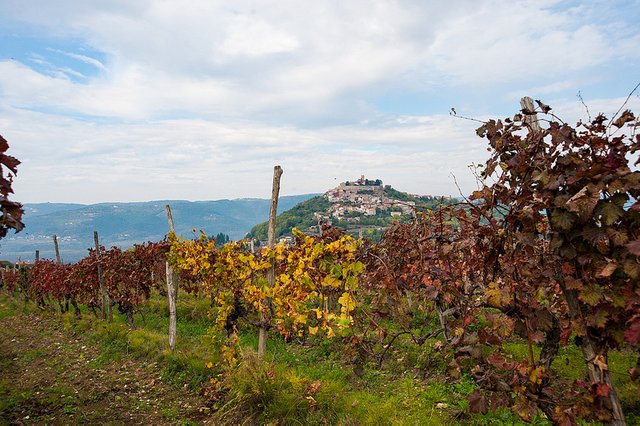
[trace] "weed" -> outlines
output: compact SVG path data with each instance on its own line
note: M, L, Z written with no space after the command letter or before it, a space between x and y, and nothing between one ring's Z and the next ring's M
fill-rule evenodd
M163 407L160 411L161 415L166 419L170 421L172 421L176 419L178 415L178 411L177 408L173 407Z
M188 385L191 389L195 389L209 378L210 374L205 365L205 361L196 356L192 353L186 353L176 352L172 353L166 352L164 355L164 360L165 365L162 371L162 379L177 386Z
M15 299L11 298L5 298L0 304L0 320L17 314L17 304Z
M63 412L66 414L72 414L76 413L78 409L76 405L72 404L65 404L63 408Z
M167 344L167 337L154 331L143 328L140 328L129 332L127 337L128 339L128 346L133 355L138 357L150 359L156 359L160 357Z
M27 363L32 361L45 355L46 355L47 351L43 348L40 348L25 352L21 355L21 360Z

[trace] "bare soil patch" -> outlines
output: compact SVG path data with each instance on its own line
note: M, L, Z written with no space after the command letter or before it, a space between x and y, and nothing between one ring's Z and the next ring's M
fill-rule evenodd
M177 388L161 380L161 366L154 362L132 358L124 354L119 360L105 359L100 348L89 342L87 338L64 328L59 317L45 314L18 314L0 318L0 425L55 424L147 424L151 425L174 424L204 424L208 416L205 401L201 396L185 388Z

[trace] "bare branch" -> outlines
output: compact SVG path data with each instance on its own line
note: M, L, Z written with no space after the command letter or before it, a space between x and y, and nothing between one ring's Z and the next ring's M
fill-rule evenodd
M640 86L640 82L639 82L628 95L624 102L616 112L611 118L609 124L607 125L607 129L609 129L613 123L618 114L620 113L627 104L629 100L633 94Z
M577 96L584 107L586 111L588 118L589 122L593 121L592 120L590 112L588 107L584 101L580 91L578 91Z
M469 117L458 115L454 108L451 108L451 109L449 113L452 117L470 121L478 122L479 123L486 124L486 122L481 120Z

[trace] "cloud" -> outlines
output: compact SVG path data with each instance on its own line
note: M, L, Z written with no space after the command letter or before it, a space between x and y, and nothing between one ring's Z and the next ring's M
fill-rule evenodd
M45 60L42 56L35 54L31 54L29 58L30 62L34 63L40 66L48 75L65 80L71 76L81 78L85 78L85 75L70 68L66 67L60 67L53 64Z
M230 19L226 36L218 48L221 53L231 56L238 56L257 57L272 54L290 52L296 50L298 44L295 37L266 22L252 17L244 16L237 16Z
M450 175L454 173L465 192L475 185L466 165L485 160L484 144L475 136L473 123L443 115L454 105L460 114L478 118L513 115L523 94L542 98L564 117L578 117L585 111L574 95L579 89L593 108L613 108L637 81L638 8L588 3L577 6L558 1L450 1L445 4L424 1L272 2L174 1L3 1L0 5L0 22L41 40L45 48L30 56L32 62L0 58L0 130L24 161L16 184L24 199L62 201L132 200L162 198L205 199L244 196L268 196L271 168L279 162L284 166L283 193L321 192L341 180L365 173L412 192L455 194L457 190ZM65 48L64 40L74 40L76 48ZM54 59L62 56L69 60L62 65ZM384 97L395 100L381 107Z
M402 86L423 92L445 87L504 86L507 92L516 84L532 87L532 81L557 76L543 86L547 92L567 90L575 72L603 64L638 37L637 30L631 34L581 20L585 7L562 9L554 2L479 1L471 9L466 1L451 1L445 7L412 2L301 3L297 2L233 3L202 1L191 2L187 8L180 2L142 1L133 6L120 2L95 2L90 6L62 1L50 21L42 19L51 7L48 2L28 2L25 9L10 1L4 12L68 37L81 37L92 47L108 55L105 63L77 53L57 51L95 66L105 73L92 78L90 88L64 88L51 97L51 102L79 112L125 118L155 118L185 111L211 116L248 114L283 123L309 122L308 117L320 120L358 112L362 120L371 111L360 101L370 93L384 93ZM638 58L631 50L625 54Z
M438 39L430 49L428 59L432 60L434 69L448 77L450 82L460 84L471 84L481 81L490 83L521 80L534 76L561 74L600 64L616 54L602 30L593 26L570 22L569 16L530 6L523 7L520 3L510 3L498 8L485 5L471 15L462 16L451 22L449 26L439 34Z
M94 58L84 55L78 54L71 52L67 52L57 49L48 48L49 51L61 54L76 60L93 66L98 69L102 71L106 71L107 70L104 64L98 60Z
M390 122L380 127L342 127L311 130L242 123L214 123L209 121L188 119L138 123L94 123L69 118L61 120L50 115L23 110L4 110L1 123L3 134L10 142L12 154L23 160L16 183L16 192L24 201L37 201L45 186L48 199L52 201L78 201L78 194L82 194L82 201L130 201L146 199L205 199L245 197L268 197L271 170L274 165L281 164L287 173L283 179L283 194L321 192L334 184L333 178L346 179L361 173L390 180L394 185L418 193L451 187L451 180L432 186L433 182L453 171L460 173L468 162L482 160L482 149L469 126L449 118Z

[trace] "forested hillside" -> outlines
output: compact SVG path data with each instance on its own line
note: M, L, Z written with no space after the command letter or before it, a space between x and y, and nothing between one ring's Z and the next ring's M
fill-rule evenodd
M343 202L331 198L327 196L331 191L302 202L278 216L276 226L276 237L290 236L293 228L313 233L319 232L319 223L329 223L334 226L343 229L352 234L357 235L361 234L375 240L379 239L384 229L388 228L393 222L405 222L411 219L416 212L424 212L455 201L456 200L449 197L415 196L395 189L388 185L380 190L380 195L388 197L395 205L386 210L382 211L374 205L373 211L365 213L363 206L367 204L364 200ZM264 221L251 229L249 236L264 241L267 237L268 222ZM336 209L346 209L350 211L340 215L333 214ZM392 211L400 214L396 216L391 214Z

